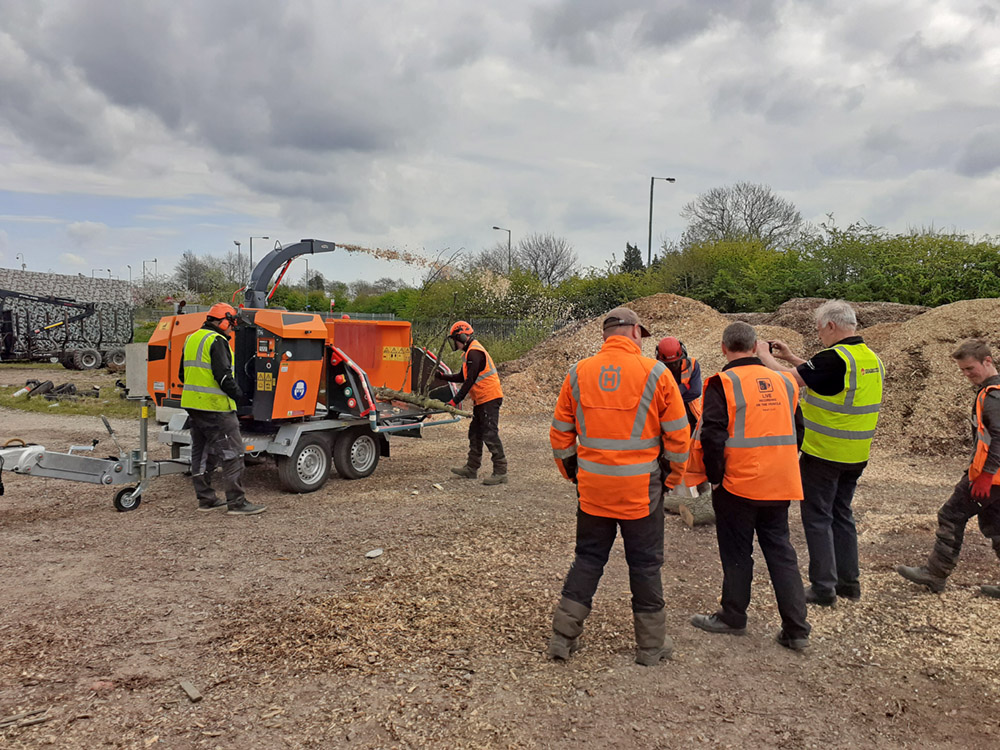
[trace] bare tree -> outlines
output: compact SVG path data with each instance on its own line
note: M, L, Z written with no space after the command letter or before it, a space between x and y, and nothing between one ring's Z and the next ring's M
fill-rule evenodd
M685 232L683 244L688 245L705 242L748 237L760 240L766 247L776 247L790 244L801 237L804 232L802 217L793 203L774 194L769 186L745 182L741 182L734 185L712 188L684 206L680 215L690 222Z
M532 233L520 241L517 247L516 254L518 265L535 276L546 286L554 285L572 276L577 271L577 257L566 239L556 237L551 234Z
M506 276L512 266L517 266L517 260L510 251L506 242L499 242L494 245L484 249L477 255L470 258L469 263L470 270L477 271L489 271L497 275Z

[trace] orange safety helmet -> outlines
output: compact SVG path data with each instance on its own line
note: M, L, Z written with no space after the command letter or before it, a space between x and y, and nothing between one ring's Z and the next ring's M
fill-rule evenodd
M237 319L237 314L236 309L229 304L221 302L213 305L207 313L207 319L214 319L220 321L219 329L226 330L236 327ZM223 323L228 321L229 326L224 326Z
M686 350L682 342L675 337L669 336L660 340L657 346L656 357L660 362L669 363L677 361L687 356Z
M454 323L449 330L448 338L452 340L452 346L453 350L457 350L460 346L467 344L474 334L474 329L468 322L461 320Z

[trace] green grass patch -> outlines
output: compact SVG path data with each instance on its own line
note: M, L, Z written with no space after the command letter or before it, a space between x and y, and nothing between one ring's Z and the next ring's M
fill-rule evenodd
M15 398L13 395L21 386L0 386L0 407L28 412L92 416L97 417L101 415L120 418L138 418L140 414L140 406L138 402L128 401L119 397L119 390L111 385L100 388L100 397L65 397L53 402L42 396L28 397L24 395Z
M147 343L159 322L158 320L156 321L149 321L138 323L134 326L133 343Z

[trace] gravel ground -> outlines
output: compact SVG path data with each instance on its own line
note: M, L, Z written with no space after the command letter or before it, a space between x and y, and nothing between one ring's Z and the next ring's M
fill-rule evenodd
M978 583L1000 581L1000 565L972 523L959 567L945 594L931 595L894 574L896 563L919 564L933 542L934 513L962 471L962 457L929 459L878 451L857 492L864 599L810 612L814 647L800 656L773 643L779 622L764 565L758 564L748 634L741 638L708 635L687 624L692 613L714 610L721 578L713 527L690 529L668 516L664 584L675 659L655 669L635 666L624 553L617 543L584 636L584 648L567 664L549 663L542 656L554 604L573 553L574 493L555 471L546 439L550 414L504 415L500 425L511 463L510 485L492 488L450 476L447 468L461 463L466 447L464 424L444 426L421 440L398 440L372 477L351 483L334 477L320 492L298 496L279 491L269 462L248 467L250 499L270 506L264 515L247 518L197 512L189 480L181 475L158 479L135 512L115 513L109 488L2 474L6 490L0 505L0 746L88 748L407 747L818 748L996 748L1000 734L1000 671L996 658L998 602L977 596ZM98 419L0 411L0 443L16 435L58 451L104 433ZM796 511L791 526L804 571L805 547ZM135 444L136 423L119 422L122 443ZM204 698L193 703L179 685L188 681ZM40 711L5 725L4 718Z

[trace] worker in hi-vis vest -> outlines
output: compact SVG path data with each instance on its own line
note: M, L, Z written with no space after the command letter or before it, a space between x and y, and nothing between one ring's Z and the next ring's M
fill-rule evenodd
M671 656L673 643L667 635L661 573L664 556L664 491L681 482L688 456L690 429L678 385L664 363L642 355L641 341L650 335L633 310L622 307L611 310L604 318L602 350L572 366L562 385L550 430L550 440L556 464L562 476L576 484L578 498L575 554L555 610L547 653L552 659L567 660L575 650L619 529L622 536L628 569L636 647L635 662L650 667Z
M496 366L486 349L475 337L473 328L467 321L457 321L451 326L448 336L454 351L463 350L462 370L457 373L449 374L439 371L436 376L443 381L462 384L457 393L448 403L457 407L468 395L473 401L473 416L470 422L468 436L470 445L467 461L463 466L450 469L452 473L465 478L476 478L481 465L484 443L490 451L493 465L492 474L483 480L484 485L507 484L507 461L498 430L500 408L502 404L503 394Z
M255 515L265 511L267 507L247 502L242 484L244 469L244 447L236 411L236 402L242 395L235 379L230 341L237 320L236 311L230 304L218 303L210 308L203 326L186 338L179 376L183 385L181 405L188 413L191 433L191 475L201 512L225 507L231 515ZM216 468L221 468L225 499L219 498L211 484L211 475Z
M991 541L994 552L1000 557L1000 378L989 345L981 339L967 339L951 355L962 373L978 390L972 409L972 428L973 446L969 467L955 487L951 496L939 510L935 545L924 567L899 566L896 571L906 579L923 585L935 592L943 592L948 578L957 563L968 521L977 516L980 530ZM1000 585L981 585L980 591L985 597L1000 598Z
M806 431L801 448L800 466L804 497L801 512L809 556L809 575L811 586L806 591L806 603L834 607L838 596L857 601L861 597L857 534L852 508L852 502L857 483L867 464L883 395L884 367L878 356L868 348L858 333L855 311L844 300L829 300L815 310L816 331L825 348L807 361L793 354L783 341L758 342L757 355L771 369L789 372L800 386L806 388L802 409ZM789 363L793 367L780 366L770 352Z
M803 499L798 460L798 447L804 433L798 386L789 373L774 371L764 366L755 354L757 340L754 328L743 321L731 323L723 332L721 347L727 363L722 371L706 380L701 421L696 431L708 481L712 484L712 504L715 512L718 547L723 570L723 583L719 609L713 614L693 616L691 624L710 633L745 634L753 573L753 543L755 535L767 564L782 624L775 640L784 647L798 651L808 648L810 631L804 589L788 528L788 514L791 503Z

